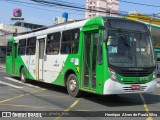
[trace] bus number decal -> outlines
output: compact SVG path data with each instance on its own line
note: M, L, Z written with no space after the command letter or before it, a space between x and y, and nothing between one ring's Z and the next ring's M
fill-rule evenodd
M78 72L80 71L78 65L76 68L76 72L80 73Z

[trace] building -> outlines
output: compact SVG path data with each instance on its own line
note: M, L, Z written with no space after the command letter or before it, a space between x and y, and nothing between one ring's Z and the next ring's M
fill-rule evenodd
M0 46L6 46L7 40L9 38L12 36L13 36L14 33L18 33L25 32L27 29L24 27L11 25L0 23Z
M18 26L11 25L0 23L0 62L4 60L5 59L6 49L7 41L9 37L10 39L11 35L12 37L14 33L19 33L27 31L26 30L26 28Z
M119 1L115 0L86 0L86 6L85 17L86 19L91 18L97 16L117 16L119 7Z
M67 22L73 22L77 20L73 19L67 19L67 20L66 22L66 18L62 17L57 17L59 16L55 17L54 16L53 21L54 26L55 24L59 24Z
M43 25L36 24L24 22L22 22L19 21L15 23L14 26L18 26L27 28L29 30L35 29L43 27L46 27Z
M12 37L14 33L20 33L28 31L32 29L36 29L41 27L45 27L42 25L35 24L23 22L16 22L15 25L11 25L0 23L0 63L5 60L6 50L7 40L11 37Z

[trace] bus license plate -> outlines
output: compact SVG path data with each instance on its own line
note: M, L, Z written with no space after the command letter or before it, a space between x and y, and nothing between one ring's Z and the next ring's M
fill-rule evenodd
M132 85L131 88L133 90L140 90L140 85Z

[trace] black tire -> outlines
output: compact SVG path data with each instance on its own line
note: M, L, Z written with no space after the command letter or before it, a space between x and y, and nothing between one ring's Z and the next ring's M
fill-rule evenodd
M27 83L28 82L26 78L26 74L24 68L22 68L20 74L20 79L22 83Z
M78 80L75 74L70 74L67 80L67 90L69 95L73 97L79 97L82 93L83 92L79 90L78 85Z

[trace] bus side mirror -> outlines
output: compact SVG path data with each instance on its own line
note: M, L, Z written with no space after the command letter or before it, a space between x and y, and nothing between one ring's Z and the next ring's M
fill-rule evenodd
M98 53L97 51L98 55L98 64L102 64L102 42L103 40L101 32L99 35L98 48Z

